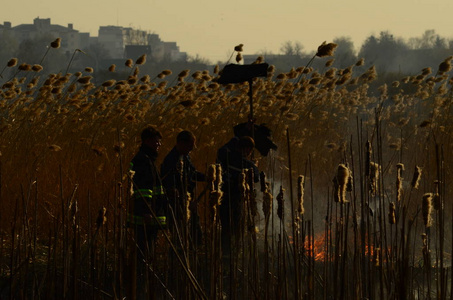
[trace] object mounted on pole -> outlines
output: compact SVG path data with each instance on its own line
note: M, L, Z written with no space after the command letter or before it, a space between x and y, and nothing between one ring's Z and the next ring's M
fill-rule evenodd
M262 63L258 64L242 65L232 64L226 65L221 72L220 76L217 80L218 83L223 84L249 82L250 113L248 122L239 124L234 127L235 136L242 136L247 135L255 139L256 147L264 157L268 154L270 149L276 150L277 146L270 139L270 129L263 124L259 125L254 124L255 122L253 112L253 79L257 77L267 77L269 65L266 63Z
M229 64L224 67L221 72L220 76L217 81L218 83L223 84L236 83L240 83L252 80L253 78L260 77L267 77L268 73L268 69L269 65L266 63L259 64L242 65L234 64Z

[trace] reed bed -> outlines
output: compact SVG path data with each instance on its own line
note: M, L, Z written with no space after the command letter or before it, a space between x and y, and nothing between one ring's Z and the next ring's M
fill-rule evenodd
M164 135L160 159L173 147L176 135L181 130L191 130L197 138L197 149L191 154L195 165L209 175L207 183L196 186L204 240L196 246L186 225L178 228L179 235L160 230L154 261L147 266L153 288L150 296L160 299L453 299L451 273L452 227L451 176L453 161L449 154L453 151L451 111L452 97L451 56L440 63L435 75L427 69L379 88L378 92L368 90L378 75L373 67L365 68L362 61L342 70L331 68L332 44L323 44L311 61L326 59L326 67L315 71L310 64L277 74L270 65L267 78L253 79L253 110L256 120L272 129L272 138L279 148L265 157L254 155L262 172L260 184L253 184L249 172L244 172L242 202L246 211L240 236L231 243L231 256L222 255L221 229L217 211L222 202L221 171L215 163L217 149L232 137L234 124L245 122L250 111L248 83L218 85L219 67L212 70L174 70L177 80L165 81L172 71L163 69L155 79L139 71L147 57L124 61L132 72L124 78L96 84L92 67L74 73L39 75L45 64L35 65L9 60L2 72L0 99L0 294L4 299L81 299L133 299L136 280L132 261L137 249L131 230L125 226L130 193L129 161L138 149L140 131L148 124L155 125ZM47 61L57 48L55 43L45 55ZM234 47L239 61L241 47ZM189 214L183 219L188 224Z

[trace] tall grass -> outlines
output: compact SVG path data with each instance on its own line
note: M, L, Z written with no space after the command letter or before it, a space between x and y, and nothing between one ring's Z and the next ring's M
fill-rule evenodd
M137 151L140 130L153 123L164 135L159 161L172 148L177 133L182 129L194 131L199 145L192 155L195 165L210 174L208 183L198 185L196 191L204 236L203 244L196 245L188 230L190 215L186 217L174 233L161 229L152 262L146 262L153 297L167 299L361 299L451 299L452 202L448 200L453 190L450 183L452 161L451 120L452 80L447 57L434 77L425 71L381 87L378 94L371 92L368 85L378 76L373 68L363 70L360 63L341 70L333 70L329 64L321 71L306 65L281 74L274 74L270 66L268 77L253 80L253 111L258 123L266 123L273 131L273 140L280 148L266 157L255 156L262 173L261 189L254 185L249 172L244 172L243 195L244 214L240 236L232 242L232 254L226 257L221 244L221 226L217 212L222 200L220 170L214 164L217 149L232 137L232 126L246 120L250 112L248 83L220 85L216 82L217 72L182 70L174 82L167 82L164 77L172 72L166 69L153 78L140 72L141 59L137 61L130 75L120 81L110 80L95 86L92 73L85 70L74 74L52 74L42 79L36 71L16 62L6 64L14 77L0 79L0 205L0 296L13 299L78 299L86 297L97 299L131 299L135 298L137 244L132 230L125 225L130 193L129 161ZM415 93L404 92L409 85L417 87Z

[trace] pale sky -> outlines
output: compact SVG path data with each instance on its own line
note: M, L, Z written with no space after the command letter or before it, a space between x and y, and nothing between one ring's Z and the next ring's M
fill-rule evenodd
M66 26L71 22L79 32L90 32L91 36L98 36L98 27L112 25L136 28L158 34L165 41L176 41L181 50L192 56L197 55L209 59L214 63L220 60L225 62L236 44L244 44L244 54L255 54L264 50L268 52L279 53L281 45L287 41L301 42L304 52L312 52L324 41L331 42L334 38L343 36L350 37L357 49L368 36L387 30L395 36L405 38L421 36L427 29L433 29L442 37L453 39L452 0L321 0L315 1L293 0L233 0L229 1L207 0L188 1L184 0L82 0L19 0L11 1L3 0L0 12L0 22L9 21L15 26L21 24L31 24L36 17L51 18L51 23Z

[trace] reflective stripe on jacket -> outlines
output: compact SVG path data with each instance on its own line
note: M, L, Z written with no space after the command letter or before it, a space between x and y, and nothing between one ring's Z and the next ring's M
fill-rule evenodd
M128 214L127 217L127 222L130 224L140 225L144 225L145 223L145 218L141 216L135 216L131 214ZM156 226L160 224L162 226L166 226L166 216L157 216L157 218L152 218L149 224L147 223L146 222L147 225Z
M136 199L141 198L151 198L154 196L159 196L164 195L164 191L162 186L157 186L159 187L155 187L151 190L152 189L138 189L134 190L134 196Z

